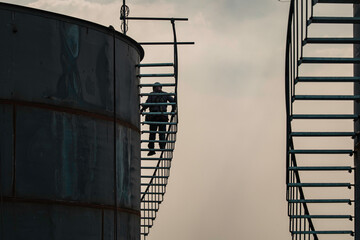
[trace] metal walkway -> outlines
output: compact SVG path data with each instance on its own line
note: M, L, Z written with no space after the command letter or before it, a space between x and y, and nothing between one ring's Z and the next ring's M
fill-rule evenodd
M293 239L353 239L354 234L354 193L353 138L357 135L353 129L354 121L358 121L358 116L353 114L353 101L359 100L360 96L353 94L353 83L360 79L352 76L352 63L359 63L360 59L341 56L348 52L352 53L352 44L360 42L360 40L352 37L335 36L339 29L339 25L344 26L359 23L359 19L353 17L321 16L329 10L333 13L339 8L352 7L352 3L360 3L358 0L291 0L288 27L286 47L286 71L285 75L286 93L287 127L286 159L287 175L286 180L287 190L288 212L290 220L289 229Z
M176 21L187 21L187 18L168 18L146 17L128 17L129 9L124 4L121 11L122 27L125 34L127 30L127 20L133 20L156 21L170 21L173 34L173 42L139 42L145 49L145 53L150 48L156 48L161 53L166 47L173 52L173 58L167 62L154 62L142 63L137 66L139 68L140 108L155 106L166 106L167 111L161 112L153 112L145 111L141 113L141 197L141 239L146 239L155 220L161 203L163 202L170 173L171 164L175 147L176 137L178 126L178 52L178 45L191 45L195 42L178 42L177 38L175 25ZM152 96L168 96L175 100L175 102L168 102L150 103L145 101ZM168 116L169 122L149 120L149 116L160 116ZM164 130L158 130L154 131L150 129L150 125L165 125ZM155 81L161 84L163 92L159 93L152 91L156 85ZM149 134L156 134L156 140L149 140ZM165 134L165 140L159 140L159 134ZM148 152L155 152L154 155L148 156ZM149 148L149 144L152 143L154 147Z

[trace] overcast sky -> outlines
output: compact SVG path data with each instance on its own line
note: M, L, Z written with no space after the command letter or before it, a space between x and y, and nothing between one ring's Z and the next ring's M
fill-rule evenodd
M283 240L291 238L288 229L287 204L285 198L285 113L284 90L284 62L286 29L289 3L273 0L127 0L131 16L189 17L189 21L177 23L179 41L196 41L195 46L182 46L180 50L180 66L179 105L180 118L178 138L167 193L148 240L226 240L243 239L249 240L270 239ZM112 25L119 30L119 10L123 0L9 0L5 2L29 6L86 19L106 26ZM128 35L138 41L151 40L171 40L171 25L143 25L139 22L130 22ZM144 61L151 58L147 53Z

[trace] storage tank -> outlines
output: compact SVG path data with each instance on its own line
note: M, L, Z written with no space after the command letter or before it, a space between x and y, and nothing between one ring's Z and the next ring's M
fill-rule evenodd
M139 119L138 70L136 66L143 57L143 49L135 41L113 29L82 20L49 12L8 4L0 3L0 183L0 240L29 240L70 239L83 240L140 239L140 128Z

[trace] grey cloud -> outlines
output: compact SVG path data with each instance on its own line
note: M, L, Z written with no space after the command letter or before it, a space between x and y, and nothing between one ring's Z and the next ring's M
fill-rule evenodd
M85 0L85 1L93 3L104 4L106 4L116 2L122 3L122 0Z
M1 1L3 2L12 4L21 5L25 5L36 2L38 0L4 0L6 1Z
M195 1L191 0L184 0L180 1L176 0L167 0L166 3L172 3L176 4L178 9L182 10L178 12L184 12L184 14L200 11L210 13L213 15L212 21L220 21L222 17L226 18L230 16L237 19L251 18L255 18L269 14L269 8L278 2L275 0L226 0L220 1L199 0ZM137 0L136 3L138 4L145 3L160 3L165 2L162 0ZM131 1L127 1L127 5L131 6Z

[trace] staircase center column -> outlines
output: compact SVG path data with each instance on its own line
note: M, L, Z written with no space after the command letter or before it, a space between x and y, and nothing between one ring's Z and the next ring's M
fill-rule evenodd
M360 176L360 154L357 152L360 147L360 140L356 136L354 144L355 144L354 148L355 152L354 154L355 176L355 223L354 221L355 227L355 240L360 240L360 219L357 217L360 217ZM353 30L354 38L359 40L360 36L360 24L354 24ZM354 54L354 58L360 58L360 44L354 44L354 48L353 52ZM354 114L359 115L360 113L360 101L354 101ZM360 17L360 4L354 4L354 17ZM360 77L360 64L354 64L354 77ZM354 95L360 95L360 82L354 82ZM360 129L360 121L355 119L354 124L354 131L359 133Z

